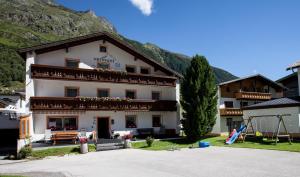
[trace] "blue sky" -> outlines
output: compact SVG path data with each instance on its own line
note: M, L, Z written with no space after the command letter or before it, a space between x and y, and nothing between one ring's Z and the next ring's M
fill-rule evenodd
M67 7L77 10L86 10L91 9L99 16L105 16L109 21L115 25L119 33L129 38L137 40L141 42L150 42L168 50L192 56L198 53L205 56L209 61L211 65L222 68L240 77L250 75L256 73L260 73L274 80L291 73L284 70L288 65L300 59L300 1L296 0L154 0L151 9L146 0L57 0L57 2ZM131 1L132 1L141 6L134 6ZM139 8L144 8L144 14Z

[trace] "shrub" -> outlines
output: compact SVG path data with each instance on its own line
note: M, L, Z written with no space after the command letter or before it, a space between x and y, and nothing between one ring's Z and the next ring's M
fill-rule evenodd
M22 148L21 149L19 153L19 158L22 159L26 158L27 157L32 155L32 148L30 146L26 146Z
M149 137L146 138L146 142L149 148L150 147L151 147L154 141L154 138L153 138L149 136Z

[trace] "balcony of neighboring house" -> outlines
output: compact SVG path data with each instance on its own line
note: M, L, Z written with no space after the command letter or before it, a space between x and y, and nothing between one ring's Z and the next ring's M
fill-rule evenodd
M131 99L111 98L105 97L107 98L87 97L30 97L30 109L33 111L70 111L74 110L75 111L94 111L98 110L115 111L177 111L177 101L169 100L143 100Z
M270 100L272 98L272 94L271 93L257 92L252 92L240 91L236 93L235 94L235 98L238 99L254 100Z
M34 79L62 80L81 81L100 82L121 83L132 84L151 85L166 86L170 86L175 87L177 78L170 76L165 76L146 74L142 74L130 73L119 71L112 70L96 69L71 68L68 67L54 66L47 65L31 64L31 77Z
M220 115L223 116L242 116L243 114L243 113L242 109L238 108L220 108Z

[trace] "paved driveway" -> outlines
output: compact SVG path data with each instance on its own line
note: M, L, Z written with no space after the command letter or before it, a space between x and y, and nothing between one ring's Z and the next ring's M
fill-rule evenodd
M130 149L99 152L90 153L82 155L74 155L62 157L52 157L48 159L12 164L0 165L0 173L38 172L60 172L68 176L86 176L90 177L94 176L113 177L130 177L134 176L141 177L293 177L300 176L300 153L296 153L279 151L219 147L211 147L204 149L184 149L176 151L150 151ZM44 173L42 176L45 177Z

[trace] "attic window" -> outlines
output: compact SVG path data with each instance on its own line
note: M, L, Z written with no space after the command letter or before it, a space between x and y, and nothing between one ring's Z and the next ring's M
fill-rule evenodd
M79 66L79 60L77 59L66 59L65 65L67 66L65 67L72 68L78 68Z
M230 87L226 87L226 91L229 92L230 92Z
M136 69L135 66L126 66L126 72L131 73L136 73Z
M100 45L100 49L99 47L100 52L106 53L107 51L107 47L102 45Z
M150 74L150 68L141 67L140 72L142 74Z

